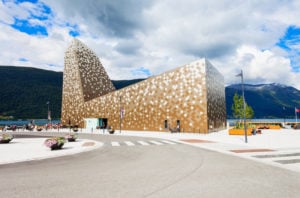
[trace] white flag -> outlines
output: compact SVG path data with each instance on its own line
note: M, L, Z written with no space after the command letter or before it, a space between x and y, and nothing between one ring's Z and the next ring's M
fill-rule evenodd
M124 108L121 108L120 111L120 116L122 120L125 114L125 112Z

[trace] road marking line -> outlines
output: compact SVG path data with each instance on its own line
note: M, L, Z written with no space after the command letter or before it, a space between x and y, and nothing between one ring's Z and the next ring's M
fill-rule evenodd
M142 141L137 141L138 143L144 146L146 146L151 145L149 143Z
M173 145L177 143L165 140L161 140L161 142L163 142L167 144L172 144Z
M261 158L269 158L284 157L293 157L300 156L300 153L288 153L284 154L280 154L268 155L258 155L252 157Z
M300 159L291 159L287 160L275 160L273 161L281 164L289 164L300 163Z
M276 150L268 149L236 149L234 150L230 150L231 152L238 153L246 153L261 152L273 152Z
M164 145L162 143L155 141L151 140L153 141L148 141L156 145Z
M111 142L111 145L114 146L120 146L120 143L118 142Z
M135 146L135 144L129 141L124 141L124 143L128 146Z
M207 140L195 139L181 139L181 141L184 141L190 143L215 143L217 142Z

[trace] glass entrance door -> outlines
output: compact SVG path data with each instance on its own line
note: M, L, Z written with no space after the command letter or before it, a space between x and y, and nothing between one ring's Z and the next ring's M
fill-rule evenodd
M99 125L101 129L106 128L107 128L108 120L107 118L99 118Z

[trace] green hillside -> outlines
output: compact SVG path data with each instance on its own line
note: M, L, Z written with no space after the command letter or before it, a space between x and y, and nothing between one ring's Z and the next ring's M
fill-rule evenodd
M14 119L47 119L47 101L49 101L53 119L60 118L61 112L62 88L62 81L63 73L26 67L0 66L0 77L1 81L0 86L1 95L0 100L0 119L4 117L13 116ZM245 95L247 103L254 108L255 118L273 118L294 117L294 108L296 107L300 108L300 91L292 87L276 84L269 84L265 85L245 85ZM241 85L231 85L225 88L226 99L227 117L229 118L232 116L231 107L233 100L233 95L237 93L241 94ZM126 80L112 81L116 88L119 89L143 80L144 79L136 79L134 80Z
M52 119L60 118L61 112L62 90L62 85L63 73L33 68L8 66L0 66L0 77L1 81L0 88L1 92L0 103L0 119L6 117L13 116L14 119L47 119L47 101L50 101L50 108L52 116ZM142 79L137 79L133 80L124 80L112 81L117 90L129 85L144 80Z
M272 84L250 85L245 85L245 97L246 101L253 109L255 113L254 117L257 118L295 118L295 107L300 108L300 91L292 87L279 84ZM237 84L238 85L231 85L225 88L226 96L226 100L227 116L229 119L232 115L231 107L233 102L233 97L235 93L241 94L241 85Z
M0 115L5 116L12 116L16 119L23 118L31 119L32 118L36 119L41 118L47 119L47 101L51 102L50 103L50 107L52 114L52 118L59 118L61 109L62 81L62 72L57 72L25 67L0 66L0 77L1 81L0 88L1 92L0 103Z

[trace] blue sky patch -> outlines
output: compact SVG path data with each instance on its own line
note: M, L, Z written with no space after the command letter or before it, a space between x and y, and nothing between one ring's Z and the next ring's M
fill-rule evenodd
M291 60L291 64L293 68L293 71L298 72L299 72L300 63L299 62L300 51L298 47L300 44L300 27L293 26L289 26L286 31L285 35L281 38L280 39L276 45L287 51L289 54L288 58Z
M71 30L70 32L69 30L69 35L73 37L76 37L80 35L79 32L75 31L76 30Z
M29 2L34 4L38 2L38 0L16 0L14 1L16 4L25 2Z
M46 27L38 25L32 26L27 20L23 20L17 19L15 17L15 23L10 26L20 31L26 33L30 35L39 35L48 36L48 33Z
M79 29L78 25L75 24L75 25L68 23L66 23L66 27L68 27L72 30L69 31L69 35L73 37L76 37L80 35Z
M284 37L281 38L277 44L280 47L287 50L291 50L291 47L289 46L295 45L300 43L300 28L298 28L294 26L289 26L285 33Z
M23 3L24 2L29 2L36 5L32 8L32 9L28 11L30 15L26 18L22 18L14 17L14 24L9 25L17 30L21 32L27 33L29 35L48 36L46 25L42 25L44 24L46 20L49 20L49 17L52 16L52 11L50 7L45 4L41 2L38 2L38 0L15 0L14 3L19 4ZM10 2L8 1L2 0L2 2Z
M151 74L150 70L143 67L141 67L135 70L132 70L131 73L135 76L147 76L147 77L151 75Z
M52 13L52 11L50 7L44 4L39 4L40 13L37 13L40 15L37 15L32 12L31 13L31 17L35 19L42 20L40 21L45 20L49 19L49 15L53 14Z
M28 62L28 59L24 58L19 58L18 60L22 62Z

